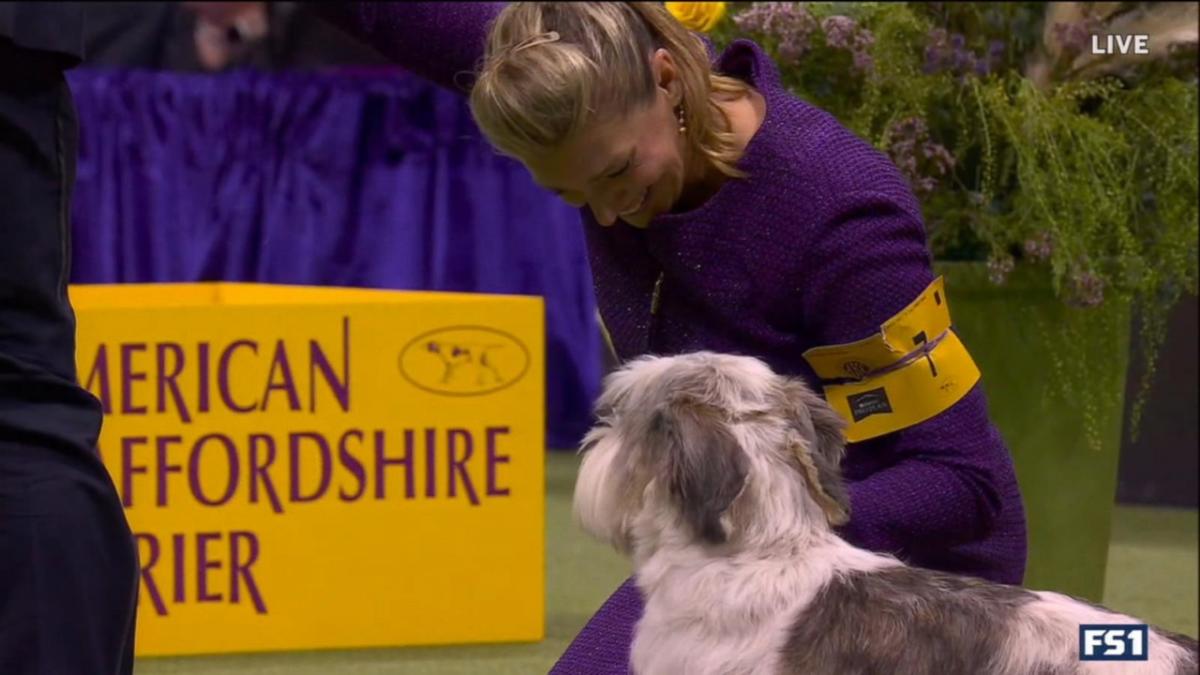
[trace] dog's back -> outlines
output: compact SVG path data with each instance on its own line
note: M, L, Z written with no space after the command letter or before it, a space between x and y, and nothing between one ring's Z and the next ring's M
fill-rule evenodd
M854 572L833 578L797 616L782 654L783 673L813 675L928 675L945 673L991 675L1041 675L1075 673L1101 673L1182 675L1197 673L1197 640L1151 626L1147 661L1081 662L1079 658L1079 625L1088 623L1133 624L1139 621L1104 608L1059 594L1034 591L905 566L896 566L865 572Z

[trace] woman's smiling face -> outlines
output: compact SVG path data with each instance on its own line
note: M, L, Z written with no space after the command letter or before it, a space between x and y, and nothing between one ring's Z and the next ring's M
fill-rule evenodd
M558 148L537 157L521 158L536 182L560 195L566 201L576 207L588 206L599 224L610 227L619 219L633 226L644 228L657 215L670 210L682 195L686 177L685 138L679 131L680 126L670 92L675 70L664 49L653 60L658 83L653 100L617 118L600 118Z

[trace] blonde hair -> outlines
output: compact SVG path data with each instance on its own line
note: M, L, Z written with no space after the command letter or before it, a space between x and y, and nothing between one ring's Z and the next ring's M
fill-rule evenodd
M713 99L713 94L745 95L749 87L738 79L713 73L705 45L656 2L514 2L504 8L491 27L484 58L471 91L470 106L477 125L498 152L520 159L539 155L561 146L595 119L615 119L653 101L657 91L650 60L657 48L666 49L673 57L681 87L685 142L714 168L730 177L745 177L735 165L741 151L722 111Z

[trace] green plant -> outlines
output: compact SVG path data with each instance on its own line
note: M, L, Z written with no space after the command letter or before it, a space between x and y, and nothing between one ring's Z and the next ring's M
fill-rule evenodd
M796 95L824 109L889 156L908 177L923 206L933 256L940 260L986 260L994 283L1002 285L1018 264L1042 269L1060 298L1083 313L1108 301L1129 302L1140 319L1145 370L1130 429L1135 432L1170 308L1186 294L1197 292L1198 201L1196 3L1018 3L809 3L734 3L711 36L719 48L736 38L754 39L774 57L786 85ZM1149 33L1152 54L1141 58L1091 55L1091 35ZM1075 364L1064 371L1086 373L1092 364ZM1065 381L1062 386L1080 391L1082 383ZM1063 346L1062 361L1075 357Z

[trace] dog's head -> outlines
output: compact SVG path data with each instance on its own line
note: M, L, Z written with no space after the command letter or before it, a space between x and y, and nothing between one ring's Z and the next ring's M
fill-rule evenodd
M769 537L787 530L822 528L843 523L848 517L848 503L838 468L844 449L843 420L800 380L776 375L762 361L749 357L700 352L678 356L640 358L607 377L595 411L599 420L582 442L584 455L573 498L576 518L589 533L629 553L636 542L669 538L682 544L694 542L717 546L755 533Z

